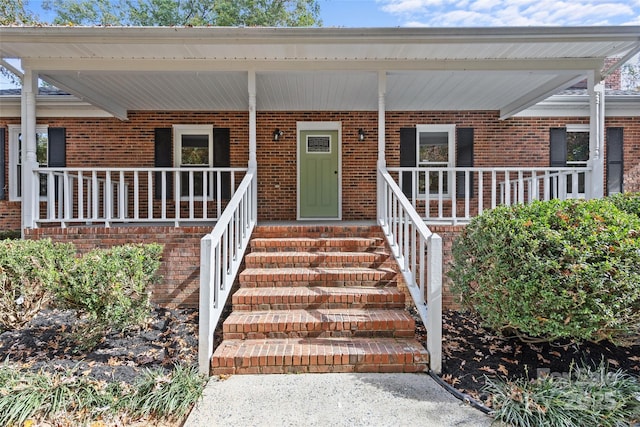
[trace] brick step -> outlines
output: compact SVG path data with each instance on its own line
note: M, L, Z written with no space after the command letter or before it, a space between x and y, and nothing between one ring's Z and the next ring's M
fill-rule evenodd
M359 286L374 287L395 286L397 282L396 272L392 269L382 268L377 269L365 268L280 268L276 269L262 268L247 268L239 274L240 287L282 287L290 286L294 287L303 286Z
M379 225L370 225L307 225L260 225L256 226L252 234L253 238L276 238L278 239L292 237L302 237L321 238L332 237L336 238L353 237L382 237L382 232Z
M287 339L231 340L222 342L215 352L212 359L212 370L214 375L231 374L269 374L302 373L355 372L427 372L429 356L423 346L413 339L377 338L296 338Z
M233 310L245 311L250 310L279 310L321 308L395 308L400 309L404 307L405 301L405 294L393 287L381 288L351 287L265 287L261 288L241 288L232 296Z
M403 310L373 309L322 309L300 310L240 311L233 311L223 324L223 339L251 339L274 338L315 337L409 337L413 337L415 333L415 320Z
M391 257L385 252L256 252L245 255L245 262L246 268L283 268L306 267L359 267L376 268L381 266Z
M334 238L288 237L290 238L252 238L250 244L251 252L284 252L298 251L317 252L321 251L332 252L340 251L351 252L371 252L379 249L384 248L384 238L378 238L356 237Z

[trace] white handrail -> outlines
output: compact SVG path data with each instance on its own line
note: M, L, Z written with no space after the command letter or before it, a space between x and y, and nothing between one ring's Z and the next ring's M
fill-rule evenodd
M216 224L212 232L201 239L200 270L199 329L199 372L208 376L210 372L210 365L214 343L214 333L231 290L257 220L257 187L256 168L251 168L247 172L243 180Z
M386 169L378 166L378 221L382 228L389 245L402 273L421 319L427 331L427 347L430 369L436 373L440 373L442 365L442 241L440 236L431 232Z

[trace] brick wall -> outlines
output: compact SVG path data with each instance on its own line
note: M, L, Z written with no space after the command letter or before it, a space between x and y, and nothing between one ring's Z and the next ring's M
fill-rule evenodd
M257 117L257 144L259 196L259 219L264 220L294 220L296 216L296 121L338 121L342 124L343 220L369 220L375 218L377 142L377 111L367 112L258 112ZM71 118L39 119L38 123L67 128L67 163L68 167L93 166L110 166L149 167L154 165L154 129L158 127L170 127L174 124L211 124L215 127L227 127L231 129L231 166L246 167L248 159L248 112L159 112L130 112L128 122L106 118ZM454 124L459 127L473 127L475 131L475 166L549 166L549 128L589 122L587 118L514 118L500 121L496 111L472 111L467 112L387 112L386 147L387 163L391 166L399 166L399 130L403 127L412 127L418 124ZM636 118L614 118L607 118L606 126L624 126L624 157L625 189L629 191L640 191L640 120ZM0 201L0 229L20 229L20 204L14 202ZM0 131L6 132L6 124L19 124L17 119L0 120ZM279 142L273 142L272 133L275 128L285 131ZM361 128L366 132L366 141L358 141L357 131Z
M73 243L77 249L78 253L85 253L94 248L106 248L127 243L149 243L156 242L164 245L161 265L159 272L162 278L161 282L152 289L152 300L156 303L169 307L198 307L199 287L200 239L212 230L210 226L177 227L157 226L147 226L145 227L115 227L111 228L95 227L45 228L26 230L26 238L34 239L49 238L58 242Z

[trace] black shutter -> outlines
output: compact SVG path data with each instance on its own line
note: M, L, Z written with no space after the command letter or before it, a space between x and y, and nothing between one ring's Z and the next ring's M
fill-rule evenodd
M48 128L48 166L51 167L66 167L66 128L55 127L57 128Z
M213 133L213 167L230 167L230 128L214 128ZM231 181L229 172L221 173L221 197L224 199L231 199ZM214 177L213 184L214 194L217 188L217 173Z
M566 128L550 128L550 166L555 167L565 167L567 163L567 141Z
M400 167L415 167L417 158L416 147L416 128L400 128ZM412 198L412 174L409 172L403 172L402 181L402 190L408 198Z
M5 128L0 128L0 200L6 200L6 188L5 190L6 182L5 174L6 172L6 158L5 154L6 146L6 132Z
M606 168L606 177L607 195L623 192L624 190L623 179L623 128L607 128L606 133L606 153L607 157Z
M172 167L172 128L155 128L154 167ZM162 174L159 172L155 172L155 181L154 196L157 200L162 198ZM172 197L173 181L173 173L167 173L166 180L167 187L166 190L166 198L169 199Z
M456 143L457 147L456 156L456 167L474 167L474 128L456 128ZM464 198L466 194L465 187L465 172L456 172L456 196L459 197ZM469 176L469 197L473 197L473 175L472 172Z

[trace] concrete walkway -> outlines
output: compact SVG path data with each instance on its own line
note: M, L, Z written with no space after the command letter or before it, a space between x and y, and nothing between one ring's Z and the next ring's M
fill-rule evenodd
M213 376L205 389L203 399L194 409L183 426L188 427L223 426L227 427L274 426L367 426L482 427L491 425L492 419L478 410L464 404L450 394L426 374L292 374L288 375L236 375L223 380Z

